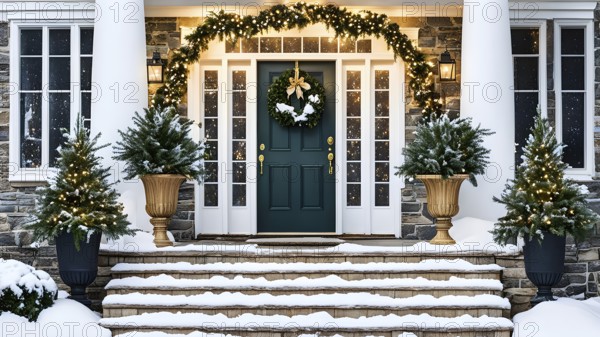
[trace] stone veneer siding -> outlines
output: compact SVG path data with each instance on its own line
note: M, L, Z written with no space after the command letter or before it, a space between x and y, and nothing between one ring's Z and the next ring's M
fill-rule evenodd
M9 29L7 22L0 22L0 218L0 257L17 259L46 270L60 283L53 245L36 249L29 248L30 234L22 230L22 226L30 217L29 213L34 205L36 184L12 185L7 180L10 164L8 158L9 98L9 50L8 43ZM420 27L418 45L433 62L447 46L457 62L457 83L436 83L437 91L443 93L443 102L452 115L457 115L460 104L460 52L461 18L391 18L402 27ZM560 296L584 295L588 297L598 295L597 283L600 279L600 263L599 258L600 234L597 229L587 241L580 243L569 242L567 248L565 274L555 293ZM402 194L403 238L426 239L432 237L434 230L431 219L426 212L426 193L422 184L408 183ZM146 18L148 58L157 47L166 59L170 50L180 46L179 26L196 26L200 20L196 18ZM513 313L526 309L528 299L533 290L524 273L522 257L496 261L506 268L503 278L505 292L513 304ZM188 183L181 187L179 206L170 228L179 240L193 239L194 207L193 184ZM596 171L600 172L600 4L596 10L595 31L595 124ZM409 97L406 113L406 138L410 141L420 111L411 106ZM600 182L593 181L588 183L592 192L591 206L600 213ZM96 290L107 280L101 278L96 282L92 298L98 301L101 293ZM553 104L552 79L549 78L549 113L552 118ZM552 45L549 43L549 68L552 64L551 55ZM149 95L158 87L151 84ZM187 110L184 103L182 111ZM549 30L553 27L549 21Z

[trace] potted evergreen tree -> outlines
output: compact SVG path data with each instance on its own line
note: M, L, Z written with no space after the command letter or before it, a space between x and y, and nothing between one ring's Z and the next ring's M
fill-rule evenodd
M91 304L85 292L87 286L93 282L97 275L98 265L97 261L101 235L114 239L126 234L133 234L134 230L128 227L129 223L123 211L123 205L116 200L120 196L113 188L113 183L106 181L110 174L109 168L102 167L100 163L101 158L95 155L96 151L109 145L97 145L98 135L90 139L89 131L83 125L82 119L78 117L73 135L64 130L65 142L59 150L56 176L49 181L49 185L40 190L41 199L36 211L37 220L28 225L27 228L33 230L33 239L39 241L55 238L60 277L71 289L71 298L87 306Z
M475 175L482 174L488 164L490 150L485 148L482 144L484 136L494 134L490 130L472 126L471 118L462 118L451 120L445 114L440 117L418 125L415 134L415 139L402 151L406 159L395 174L421 180L425 184L427 191L427 208L429 212L436 220L436 235L429 243L436 244L454 244L455 241L448 232L452 225L451 220L459 211L458 199L460 187L463 181L467 178L474 186L478 186Z
M517 168L514 180L510 181L499 198L494 197L494 201L505 205L508 213L498 220L492 233L496 242L503 244L522 236L525 240L524 253L526 275L538 288L537 294L531 301L534 305L543 301L554 300L551 288L560 281L564 270L566 235L570 234L577 240L584 238L587 232L599 219L598 215L588 208L581 186L564 177L564 170L569 166L562 161L562 151L564 147L557 142L554 132L547 120L542 117L539 111L530 135L524 148L523 161Z
M170 217L176 212L179 188L184 181L190 179L202 180L204 173L203 164L205 149L203 142L194 142L190 135L190 126L194 123L190 120L180 118L174 107L151 107L142 115L136 112L133 119L134 127L128 127L126 131L118 131L123 139L117 142L114 148L116 154L113 159L125 161L125 179L131 179L137 176L142 180L144 186L146 198L146 211L150 215L154 230L154 243L159 247L174 245L169 239L166 232Z

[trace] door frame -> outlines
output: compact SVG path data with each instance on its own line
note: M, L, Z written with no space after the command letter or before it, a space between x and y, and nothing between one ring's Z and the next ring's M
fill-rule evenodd
M335 61L335 83L343 83L345 68L361 67L366 70L367 78L366 82L370 87L372 67L376 64L385 63L399 75L390 77L390 83L403 83L396 88L402 93L402 98L398 99L397 116L394 125L390 124L390 131L395 127L399 136L395 146L390 146L390 154L399 153L404 145L404 116L405 108L404 63L400 60L395 60L393 53L389 52L384 40L372 38L373 52L368 54L358 53L351 54L339 53L299 53L295 54L279 53L225 53L224 42L213 41L197 63L189 66L188 93L200 93L202 78L201 70L211 69L218 71L221 84L219 90L228 91L230 87L223 85L222 76L227 76L227 84L231 83L231 71L237 69L247 69L246 83L256 83L257 77L258 61ZM247 118L246 155L248 167L247 201L246 220L249 224L244 228L232 227L230 220L236 217L236 207L230 206L231 184L219 191L219 208L207 209L203 206L203 198L199 184L195 182L195 224L196 234L257 234L257 205L258 189L252 178L256 176L258 151L256 118ZM336 168L335 233L330 234L343 234L345 179L342 175L346 171L340 167L346 163L345 156L346 146L335 146L334 152L335 158L341 158ZM225 111L226 118L219 118L219 131L220 139L218 147L220 162L225 158L230 162L228 145L231 125L229 115L230 100L220 99L219 104L219 111ZM345 93L345 84L336 92L335 115L335 134L336 144L345 143L344 99L341 95ZM325 26L315 25L304 29L300 33L297 29L263 36L300 36L310 34L317 36L327 36ZM188 95L188 117L200 123L201 102L200 95ZM365 207L364 212L365 229L355 234L370 234L374 232L371 223L377 219L376 212L368 211L371 207ZM388 232L400 238L401 234L400 196L397 205L389 205L397 208L393 217L394 229ZM399 195L404 182L391 174L394 165L399 165L400 161L390 159L390 183L394 178L400 181L390 185L390 194L395 187ZM257 116L257 104L247 104L246 116ZM200 221L200 216L206 216L215 220L208 223ZM195 139L200 139L201 133L196 127L194 134ZM228 177L221 172L222 163L219 172L219 181ZM369 158L373 156L370 146L365 151ZM370 96L368 102L374 103L373 95L369 86ZM256 88L248 87L249 95ZM369 180L365 182L370 186L374 183ZM363 110L371 108L363 104ZM372 120L367 127L373 128ZM369 199L373 199L371 190ZM330 233L314 233L322 235Z

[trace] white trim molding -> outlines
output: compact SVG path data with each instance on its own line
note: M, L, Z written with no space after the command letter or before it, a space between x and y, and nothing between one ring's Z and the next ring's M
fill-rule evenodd
M594 116L595 112L594 105L595 100L594 93L594 20L554 20L554 84L556 111L556 120L557 140L561 143L563 138L562 119L562 79L561 72L562 66L561 61L561 38L560 29L564 27L583 28L585 41L584 52L584 79L585 83L583 91L585 91L584 114L584 168L570 168L566 170L566 176L578 180L589 180L594 176L595 168L595 161L594 156L595 152L594 139Z

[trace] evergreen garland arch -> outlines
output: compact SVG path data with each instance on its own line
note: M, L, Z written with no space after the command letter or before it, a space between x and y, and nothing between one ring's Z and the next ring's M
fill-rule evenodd
M189 44L173 51L171 59L166 68L166 82L156 92L152 99L152 106L177 106L187 90L187 65L196 62L211 41L217 38L221 41L228 39L235 41L241 38L250 38L271 30L280 31L292 29L301 29L313 24L322 23L335 31L336 37L357 39L361 37L370 36L384 39L396 58L403 59L409 78L409 87L413 92L414 100L421 109L424 119L439 116L441 108L432 78L432 65L426 62L424 54L417 50L406 35L400 32L399 25L390 21L387 15L375 13L365 10L358 13L354 13L332 4L322 5L299 2L292 5L275 5L254 15L241 16L237 14L223 12L212 13L189 35L185 37Z

